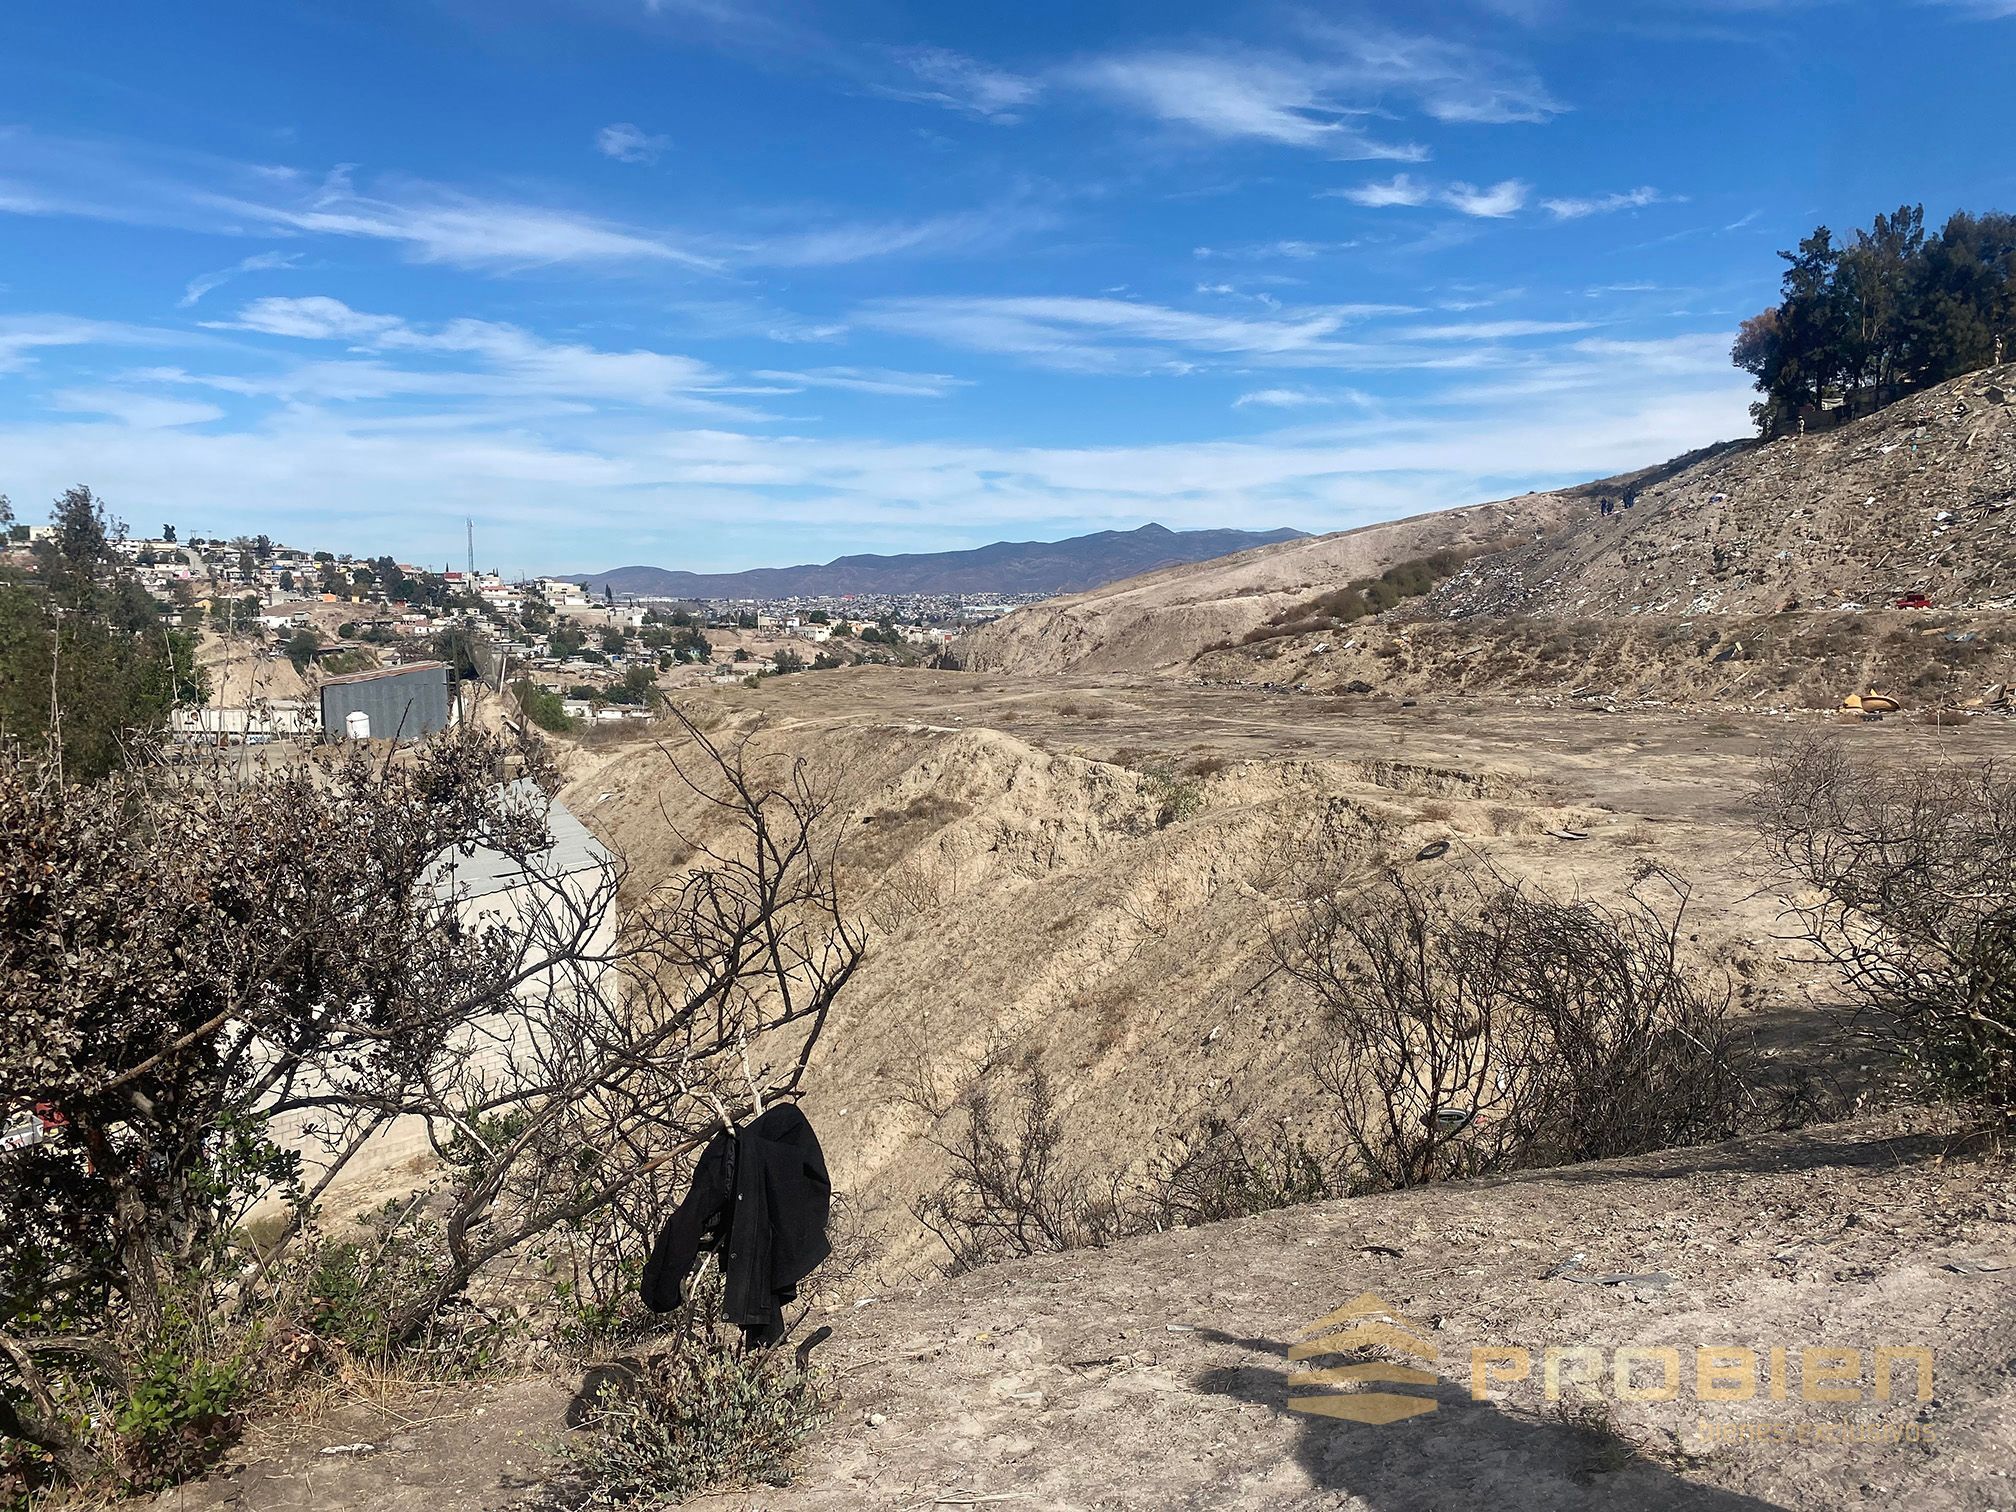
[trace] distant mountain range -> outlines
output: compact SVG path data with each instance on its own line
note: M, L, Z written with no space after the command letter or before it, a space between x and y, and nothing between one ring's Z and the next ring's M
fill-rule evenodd
M1212 559L1259 546L1298 538L1305 533L1287 528L1266 531L1218 530L1174 531L1152 523L1131 531L1104 531L1054 542L1002 542L967 550L917 554L845 556L825 564L706 574L635 565L572 578L591 592L688 599L776 599L857 594L1066 593L1082 591L1159 568Z

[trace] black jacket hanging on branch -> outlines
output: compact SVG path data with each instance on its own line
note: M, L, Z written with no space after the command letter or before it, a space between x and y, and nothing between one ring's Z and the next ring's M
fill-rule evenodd
M781 1103L735 1132L723 1131L711 1140L696 1163L689 1193L664 1224L645 1266L641 1285L642 1301L656 1311L670 1311L683 1303L686 1283L704 1250L719 1253L725 1282L724 1318L741 1326L750 1342L772 1342L782 1335L782 1306L796 1297L797 1287L831 1251L826 1233L832 1187L817 1136L798 1106Z

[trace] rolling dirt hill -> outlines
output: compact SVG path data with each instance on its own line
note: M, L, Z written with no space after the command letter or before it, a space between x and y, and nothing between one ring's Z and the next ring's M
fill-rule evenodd
M1441 549L1495 546L1423 597L1381 617L1389 625L1461 619L1471 655L1509 620L1614 622L1877 609L1914 593L1955 612L2016 608L2016 363L1955 379L1835 431L1766 445L1746 443L1708 449L1641 474L1319 537L1129 581L1019 611L969 637L963 653L974 668L1009 671L1185 672L1206 649L1238 642L1264 622L1350 580ZM1194 670L1218 680L1297 682L1301 675L1255 664L1281 654L1275 646L1211 659ZM1590 632L1627 660L1644 652L1613 627ZM1637 490L1635 507L1603 516L1598 501L1629 489ZM1382 679L1340 669L1323 686ZM1350 637L1305 637L1295 652Z
M1765 614L1788 608L1876 607L1919 593L1943 607L2016 609L2016 363L1955 379L1832 432L1727 450L1643 485L1635 508L1605 517L1585 511L1568 532L1475 562L1428 597L1409 617L1542 615L1566 618L1593 616Z
M1166 569L1023 608L975 632L959 644L963 663L975 670L1041 674L1064 672L1140 672L1179 667L1210 644L1236 639L1277 611L1336 584L1445 547L1474 548L1552 529L1592 504L1586 487L1417 516L1268 546L1209 561Z

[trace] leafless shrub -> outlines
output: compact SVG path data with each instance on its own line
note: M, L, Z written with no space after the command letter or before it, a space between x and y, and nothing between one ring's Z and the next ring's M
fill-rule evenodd
M1941 760L1884 767L1856 764L1837 740L1816 736L1788 744L1767 759L1754 803L1757 821L1787 880L1806 890L1792 904L1800 935L1839 970L1859 1007L1856 1025L1913 1066L1934 1097L1981 1106L2006 1119L2016 1107L2016 769L1991 759L1968 763Z
M1285 1124L1275 1124L1264 1137L1256 1137L1215 1115L1193 1132L1176 1140L1172 1149L1154 1160L1133 1201L1134 1228L1172 1228L1226 1220L1340 1195L1331 1162Z
M1116 1182L1102 1190L1068 1167L1064 1158L1065 1134L1048 1077L1039 1068L1029 1067L1013 1105L1003 1107L983 1077L966 1094L964 1125L951 1141L939 1144L953 1167L947 1183L912 1206L914 1214L948 1249L947 1273L956 1275L1000 1259L1105 1244L1128 1230Z
M1011 1100L998 1102L985 1077L976 1080L966 1096L965 1121L956 1139L940 1146L953 1162L947 1181L912 1209L948 1249L947 1273L955 1275L1004 1258L1105 1244L1128 1235L1219 1221L1340 1194L1331 1164L1283 1124L1258 1138L1215 1116L1173 1141L1137 1171L1111 1170L1096 1175L1068 1165L1062 1153L1069 1142L1046 1074L1031 1062L1019 1068Z
M600 1373L604 1378L563 1449L566 1472L544 1492L540 1505L555 1512L640 1512L711 1490L760 1485L782 1487L792 1480L798 1447L830 1410L830 1392L822 1377L785 1351L747 1351L726 1343L710 1330L683 1336L667 1348Z
M1729 993L1695 982L1679 961L1688 890L1671 875L1646 866L1627 907L1563 901L1490 872L1450 871L1426 883L1389 871L1366 888L1315 889L1273 940L1277 959L1331 1013L1336 1046L1319 1066L1319 1081L1336 1097L1361 1190L1384 1190L1466 1175L1621 1156L1733 1133L1742 1093L1737 1035L1728 1018ZM1663 908L1645 894L1650 887L1667 891Z
M683 841L693 866L617 912L624 866L562 862L537 788L502 781L514 768L540 773L539 751L456 730L403 754L226 767L139 768L89 787L65 787L23 761L0 765L0 1107L40 1109L51 1138L0 1156L0 1431L33 1444L73 1480L146 1462L151 1481L192 1467L143 1458L196 1432L217 1437L259 1384L229 1341L252 1337L317 1260L316 1203L371 1142L396 1126L424 1133L439 1172L359 1262L353 1289L386 1304L370 1328L388 1349L422 1338L484 1273L534 1243L571 1248L578 1296L597 1307L630 1286L626 1265L688 1155L717 1127L795 1089L863 940L841 911L822 794L797 764L769 764L688 724L666 761L715 823ZM288 1215L249 1240L247 1216L276 1198ZM470 872L508 878L502 890L477 896L462 879Z
M945 904L950 895L949 884L937 871L914 861L904 860L880 872L878 886L863 898L862 909L871 924L883 934L893 934L912 919L929 915Z

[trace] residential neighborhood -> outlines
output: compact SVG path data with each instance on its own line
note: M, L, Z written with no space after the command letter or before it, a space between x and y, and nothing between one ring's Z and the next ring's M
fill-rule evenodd
M431 730L461 706L460 684L481 684L539 706L525 712L550 730L649 717L666 693L683 686L737 684L765 677L865 663L910 665L939 661L956 635L1045 595L888 594L700 601L592 593L570 578L537 575L511 581L499 572L287 545L269 535L209 537L164 524L154 534L125 534L109 544L173 629L195 636L209 680L206 702L174 710L170 726L180 740L204 744L255 742L320 730L325 738L386 734L387 704L370 717L357 703L365 691L410 669L441 681L443 715L399 722L403 739ZM58 527L20 524L7 530L3 553L24 558ZM358 696L330 699L333 687L356 688Z

